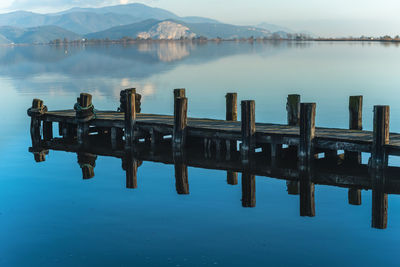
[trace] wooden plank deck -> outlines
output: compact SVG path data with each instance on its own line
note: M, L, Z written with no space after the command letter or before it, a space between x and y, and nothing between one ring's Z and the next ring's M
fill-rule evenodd
M373 131L368 131L316 127L316 130L314 143L315 147L323 149L345 149L349 151L366 152L371 152L371 148L373 141ZM214 138L220 138L228 140L241 140L241 122L198 118L188 118L188 136ZM264 123L256 123L256 130L257 144L272 143L294 145L298 145L299 141L299 127L284 125ZM154 128L165 134L172 134L174 121L172 115L142 114L137 114L136 121L137 127L145 131ZM124 127L124 113L112 111L96 111L96 118L90 122L90 125L102 127ZM61 110L57 111L48 111L42 120L54 122L65 122L75 124L76 122L74 110ZM400 134L395 133L391 133L389 145L385 145L389 155L400 155Z

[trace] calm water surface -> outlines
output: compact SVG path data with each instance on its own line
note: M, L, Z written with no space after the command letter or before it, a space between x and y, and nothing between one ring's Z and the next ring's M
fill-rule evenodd
M371 191L362 191L362 206L348 205L347 189L327 186L315 186L316 217L299 217L299 197L286 194L286 181L260 177L256 178L257 207L244 209L241 204L241 186L227 185L226 172L189 168L190 195L178 195L175 190L174 166L145 162L138 170L138 188L133 190L125 188L125 175L119 159L104 157L97 158L94 179L84 181L75 154L51 151L45 162L37 164L30 153L29 119L26 112L33 98L41 98L50 109L71 108L80 92L90 92L96 109L117 109L120 89L136 87L143 96L142 112L168 114L173 113L172 88L186 88L189 101L189 116L220 118L225 116L225 94L230 91L237 92L239 100L256 99L256 120L260 122L286 123L286 94L300 93L304 102L317 102L317 126L348 128L348 95L364 95L364 128L371 131L373 104L391 105L391 131L400 132L400 47L393 45L350 43L228 43L199 45L169 43L122 46L50 47L46 46L0 47L0 92L1 96L0 153L0 266L74 266L85 265L108 266L229 266L264 265L284 266L294 264L301 266L358 265L364 266L397 265L397 246L400 241L400 196L389 195L388 228L384 230L371 229ZM400 161L394 157L390 163L400 166Z

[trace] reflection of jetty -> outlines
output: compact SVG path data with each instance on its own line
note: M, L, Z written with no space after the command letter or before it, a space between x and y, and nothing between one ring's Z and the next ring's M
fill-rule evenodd
M343 129L315 128L315 113L316 105L312 103L300 103L300 95L289 95L287 104L288 118L288 125L255 123L255 101L241 101L241 122L237 122L237 94L229 93L226 97L226 120L187 118L187 100L184 89L174 89L174 116L146 114L140 114L140 95L135 94L135 89L122 90L119 111L96 111L92 104L92 96L88 94L81 94L72 110L48 111L41 100L35 99L28 113L31 117L32 151L39 162L44 160L47 149L78 152L78 161L82 169L84 178L94 177L94 166L97 155L113 156L123 158L123 167L127 172L127 186L135 189L138 162L143 160L175 164L175 174L178 193L184 194L189 192L187 166L224 170L228 171L228 181L232 184L237 183L237 172L242 172L243 206L250 207L255 206L255 175L265 176L288 180L288 193L296 194L300 191L300 214L304 216L314 216L314 184L325 184L349 188L349 204L361 204L361 189L372 189L373 206L372 227L385 228L387 219L387 194L400 193L400 181L396 180L396 175L400 173L400 169L388 166L388 155L400 155L400 134L389 134L389 106L374 106L374 132L362 131L362 96L350 97L349 106L350 115L349 130ZM361 152L369 152L371 156L368 166L361 164ZM57 122L59 134L62 138L53 138L53 122ZM344 150L344 154L338 155L338 150ZM241 148L237 152L238 141Z

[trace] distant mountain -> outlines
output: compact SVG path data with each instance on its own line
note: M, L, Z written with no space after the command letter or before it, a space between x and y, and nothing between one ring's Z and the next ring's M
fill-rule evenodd
M76 40L81 38L81 36L77 34L59 27L55 26L43 26L27 28L26 29L14 27L6 26L2 26L4 27L0 27L0 36L2 36L8 40L12 43L26 44L39 43L48 43L53 40L58 39L63 39L65 38L69 40Z
M173 13L163 9L150 7L142 4L129 4L125 5L121 5L98 8L73 8L60 13L46 14L39 14L31 12L21 11L13 12L4 14L0 14L0 26L13 26L23 28L50 25L58 26L79 34L85 34L105 30L112 27L130 24L140 22L149 19L163 20L168 19L175 19L190 23L218 23L218 21L206 18L198 17L185 17L181 18Z
M294 31L286 27L278 25L268 23L264 22L257 25L256 26L256 27L265 29L271 32L279 32L294 33Z
M129 37L134 38L138 37L142 38L165 39L178 39L182 37L186 38L190 38L203 36L209 38L236 38L243 37L247 38L252 36L255 37L261 37L270 36L270 32L266 30L254 27L240 26L218 23L188 23L172 20L166 20L162 21L154 20L147 20L141 22L122 26L114 27L107 30L89 34L85 36L85 38L92 39L104 39L108 38L113 40L120 39L124 37Z

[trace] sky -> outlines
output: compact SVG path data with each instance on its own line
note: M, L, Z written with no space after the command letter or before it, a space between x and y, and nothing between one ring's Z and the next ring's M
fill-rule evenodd
M354 36L369 35L378 36L387 34L392 35L400 34L400 17L398 13L400 9L400 0L394 0L275 0L143 0L139 1L127 0L0 0L0 14L16 10L26 10L43 13L60 11L74 6L85 7L94 7L137 2L169 10L181 16L200 16L212 18L227 23L242 25L254 25L264 22L285 26L297 31L308 31L321 36Z

